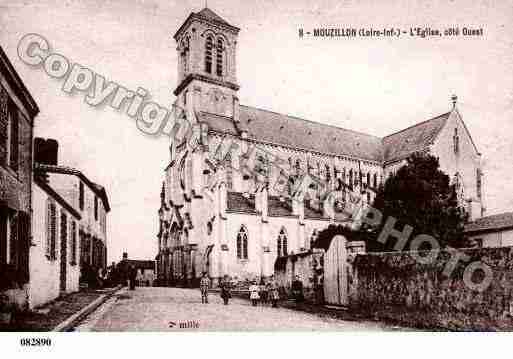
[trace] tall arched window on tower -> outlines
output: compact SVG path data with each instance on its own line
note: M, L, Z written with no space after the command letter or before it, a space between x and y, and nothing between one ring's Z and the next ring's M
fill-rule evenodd
M223 61L224 43L223 41L220 37L217 41L216 48L216 72L217 76L223 76Z
M286 256L288 251L287 246L287 238L286 231L284 227L282 227L279 233L277 241L277 256L279 257Z
M236 239L237 249L237 258L240 259L248 259L248 236L246 227L243 224L240 229L237 235L237 241Z
M213 40L212 36L208 36L206 40L205 49L205 72L210 73L208 74L212 73L212 56Z
M181 47L181 55L182 69L184 76L189 70L189 66L188 62L189 58L190 42L188 35L182 42Z

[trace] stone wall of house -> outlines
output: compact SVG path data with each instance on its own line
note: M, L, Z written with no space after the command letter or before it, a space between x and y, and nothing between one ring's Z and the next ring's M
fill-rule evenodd
M413 252L365 254L357 256L354 263L357 292L350 302L353 310L362 312L382 320L389 320L414 327L441 328L455 330L493 330L513 328L513 247L495 248L467 249L461 251L469 260L459 261L449 277L444 274L444 270L454 262L453 252L441 251L436 260L429 264L422 264L415 260ZM464 273L469 264L476 261L487 264L491 269L491 283L482 291L474 290L465 284ZM472 277L473 283L480 283L484 276L482 270L477 270Z

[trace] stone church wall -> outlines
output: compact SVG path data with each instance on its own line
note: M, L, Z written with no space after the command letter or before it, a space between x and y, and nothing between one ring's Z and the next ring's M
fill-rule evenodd
M409 326L455 330L513 330L513 247L468 249L462 251L470 257L470 261L459 261L451 276L447 277L443 273L451 258L451 253L444 251L440 252L437 259L431 264L421 264L416 262L411 252L366 254L357 256L355 261L357 294L350 302L353 310L362 312L377 319L390 321ZM467 265L475 261L486 263L492 270L493 278L485 290L479 292L468 287L463 280L463 274ZM482 277L477 277L481 271L475 271L474 282L479 284Z

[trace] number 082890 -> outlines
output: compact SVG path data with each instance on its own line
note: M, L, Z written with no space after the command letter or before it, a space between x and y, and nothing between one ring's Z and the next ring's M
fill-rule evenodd
M52 342L50 338L38 338L32 337L34 338L21 338L20 341L21 346L51 346Z

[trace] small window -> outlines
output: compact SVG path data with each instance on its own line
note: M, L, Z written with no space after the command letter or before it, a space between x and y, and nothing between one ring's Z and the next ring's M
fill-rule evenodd
M457 154L459 153L459 142L458 129L456 128L455 127L454 132L453 141L454 153Z

